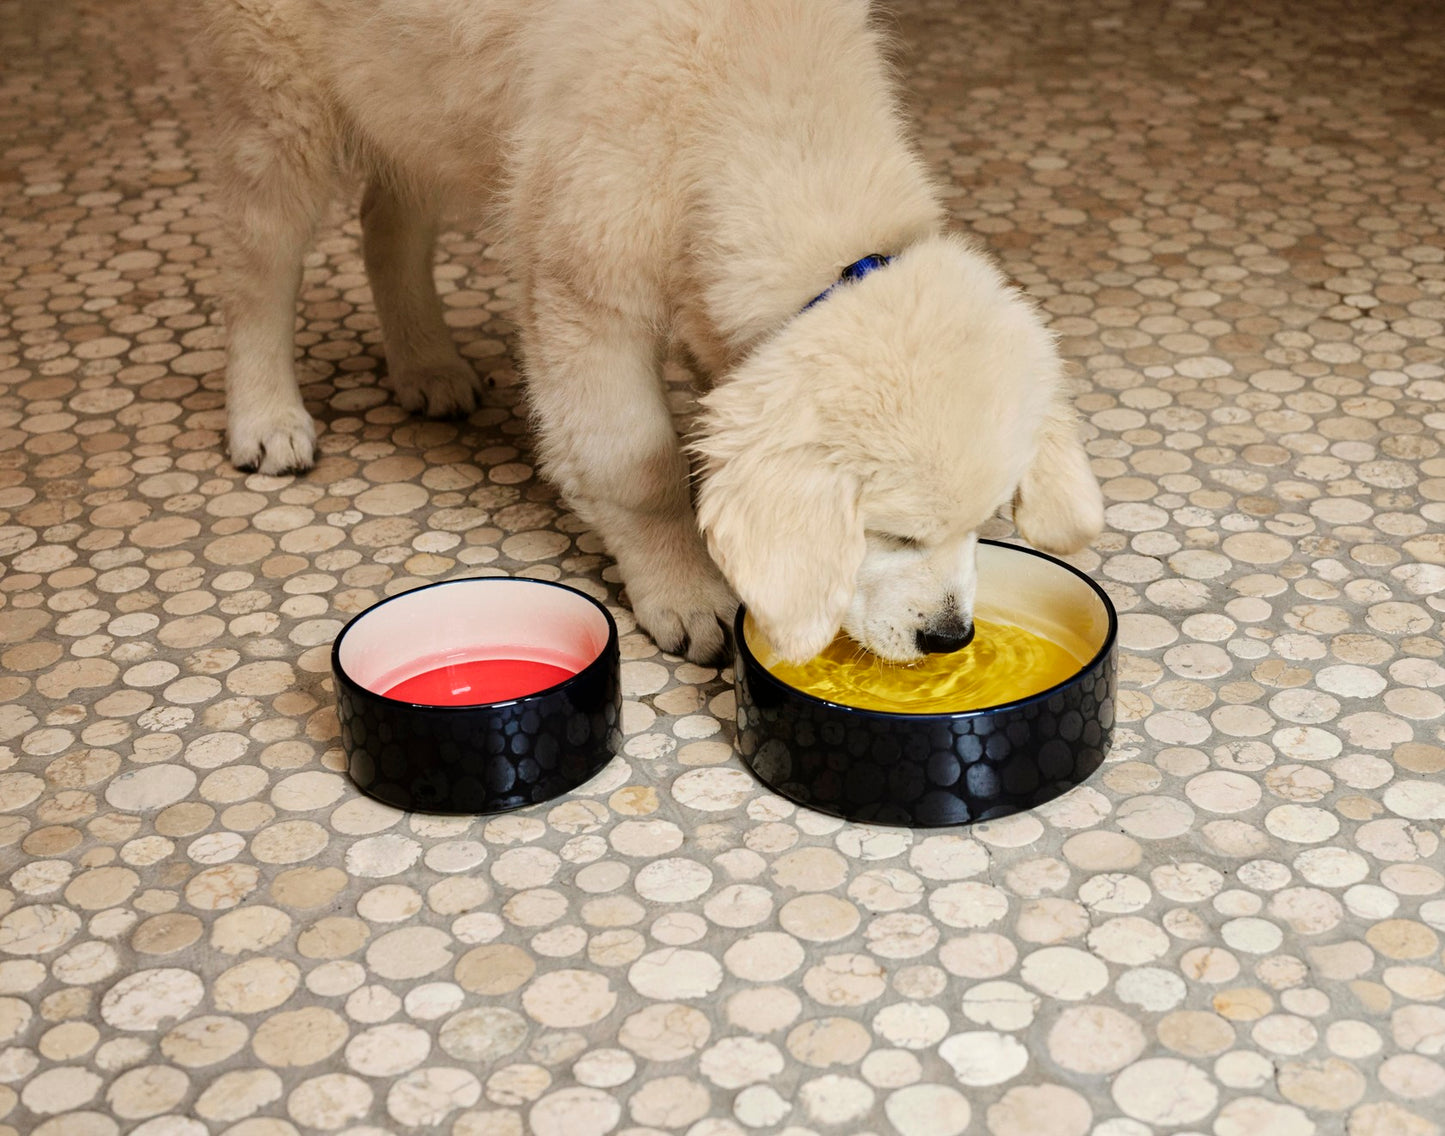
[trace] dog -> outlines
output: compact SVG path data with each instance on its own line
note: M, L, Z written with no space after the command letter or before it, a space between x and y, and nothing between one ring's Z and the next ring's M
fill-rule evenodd
M279 474L312 466L316 429L299 396L293 361L294 314L303 256L324 207L348 177L362 182L363 253L384 337L389 385L404 408L436 416L465 415L476 407L480 383L449 339L431 273L435 239L444 218L499 232L522 293L518 335L542 470L616 558L636 620L663 649L702 662L719 658L739 597L783 659L806 661L843 629L861 645L897 663L960 646L971 634L977 527L1008 505L1023 539L1048 551L1077 551L1102 529L1102 506L1052 337L1037 311L978 246L947 231L939 191L908 137L883 34L864 0L208 0L221 118L218 179L223 224L229 454L238 468ZM693 436L683 445L664 401L662 362L679 352L709 384Z

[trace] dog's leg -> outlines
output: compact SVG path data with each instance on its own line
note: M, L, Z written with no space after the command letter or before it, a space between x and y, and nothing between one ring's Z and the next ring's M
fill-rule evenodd
M305 471L314 464L315 426L302 401L295 374L294 329L303 258L331 187L331 171L274 132L260 125L243 127L233 135L222 174L220 199L223 216L225 279L224 309L229 341L225 381L230 457L239 469L274 474Z
M433 256L437 232L437 209L424 195L403 192L384 174L373 178L366 188L361 211L364 259L382 329L388 365L388 384L405 410L434 417L464 416L476 408L480 384L474 371L458 354L444 320L433 277Z
M558 282L541 282L531 287L524 345L530 398L539 432L544 471L558 485L571 508L599 533L617 563L637 621L663 649L699 662L718 662L737 601L708 555L696 525L688 487L688 470L664 395L659 344L655 331L617 312L586 302Z

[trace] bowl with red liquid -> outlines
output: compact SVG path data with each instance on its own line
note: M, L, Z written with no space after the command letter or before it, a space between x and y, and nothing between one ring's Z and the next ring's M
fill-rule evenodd
M620 740L619 641L615 623L603 604L566 585L531 579L488 577L440 582L390 597L355 616L338 635L331 649L342 741L352 779L368 795L402 809L444 813L498 813L550 800L581 785L607 765Z

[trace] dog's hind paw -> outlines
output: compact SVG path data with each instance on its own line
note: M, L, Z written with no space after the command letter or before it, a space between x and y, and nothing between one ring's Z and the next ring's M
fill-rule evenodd
M387 384L394 392L400 405L410 413L423 415L430 418L460 418L471 414L478 406L482 383L471 367L459 358L452 362L408 367L389 379Z
M277 475L303 473L315 465L315 425L309 414L298 406L284 411L267 420L234 414L228 429L228 450L233 465L240 471Z

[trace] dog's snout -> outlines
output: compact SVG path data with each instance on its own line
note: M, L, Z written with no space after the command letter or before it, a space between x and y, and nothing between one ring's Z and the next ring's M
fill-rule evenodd
M916 632L916 639L919 650L927 654L938 653L951 653L967 646L974 637L973 622L953 613L930 623Z

